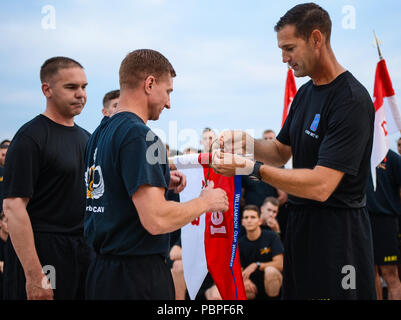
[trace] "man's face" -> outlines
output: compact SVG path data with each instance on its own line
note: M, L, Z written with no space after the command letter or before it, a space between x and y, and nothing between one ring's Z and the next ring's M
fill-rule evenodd
M8 149L6 148L1 148L0 151L0 166L4 167L6 154Z
M78 67L68 68L61 69L48 82L43 84L41 88L45 88L46 93L45 94L49 101L56 107L58 111L63 117L70 118L80 114L86 102L87 98L86 91L87 81L85 73L83 69Z
M276 218L276 217L278 213L278 206L276 206L269 202L266 203L266 204L261 207L261 214L263 218L263 219L267 221L267 219Z
M152 91L149 97L149 120L158 120L161 113L164 108L170 109L170 94L173 90L173 79L170 74L165 76L161 76L158 80L154 82L153 86Z
M119 98L115 98L108 101L106 108L103 108L102 111L103 115L109 117L111 117L114 113L119 101Z
M275 133L273 132L268 132L263 134L263 139L266 140L271 140L275 139Z
M211 146L213 142L216 138L214 131L207 131L202 134L201 144L204 152L209 152ZM217 142L216 144L215 143L216 147L218 146Z
M261 222L256 211L252 210L246 210L243 212L242 223L242 224L247 232L255 231L255 230L260 226Z
M294 75L297 77L302 77L310 75L312 70L313 64L314 53L310 44L309 41L305 41L304 39L295 36L295 26L291 25L285 25L277 34L278 45L282 52L282 59L283 63L287 63L294 71Z

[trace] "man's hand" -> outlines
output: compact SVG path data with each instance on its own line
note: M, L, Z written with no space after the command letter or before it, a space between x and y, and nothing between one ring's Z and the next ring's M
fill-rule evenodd
M53 291L49 282L46 276L45 275L40 279L39 277L38 280L27 278L26 281L26 286L27 300L53 300Z
M215 172L224 176L229 177L236 175L248 175L252 173L254 166L254 162L251 160L239 155L235 154L228 153L224 153L219 150L216 150L213 156L213 161L212 166Z
M214 185L213 181L209 181L208 186L204 189L202 191L200 195L200 197L205 199L208 203L206 212L225 212L228 210L229 206L228 198L226 193L223 189L219 188L213 189Z
M177 194L184 190L186 186L187 180L186 181L186 176L182 173L179 171L175 170L170 172L170 182L169 189L173 189L176 194Z
M176 245L174 245L171 249L169 254L170 258L170 260L174 261L175 260L181 260L182 258L182 248L180 246Z
M254 139L250 135L245 132L236 130L237 131L224 131L219 134L220 148L223 152L230 153L241 154L245 155L246 154L254 154Z
M277 233L280 233L280 227L278 222L275 218L269 217L271 218L268 218L266 222L267 226L271 228L271 229Z
M244 281L250 278L250 275L256 271L257 269L257 265L256 263L252 263L246 267L243 271L242 274Z

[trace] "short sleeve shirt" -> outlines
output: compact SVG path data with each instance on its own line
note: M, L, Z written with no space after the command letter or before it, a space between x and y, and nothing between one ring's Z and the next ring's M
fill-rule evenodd
M245 233L239 240L239 251L241 264L242 268L246 268L250 264L254 262L268 262L272 261L273 257L279 254L283 254L284 250L282 243L277 234L273 230L262 229L261 236L257 239L253 241L249 240Z
M86 165L85 179L87 188L86 193L86 210L84 228L84 234L89 244L93 246L96 252L102 254L126 256L131 255L167 254L169 247L169 235L151 235L141 224L137 210L132 200L132 196L142 184L164 188L167 192L170 176L166 150L162 142L136 114L128 112L122 112L116 114L109 119L104 119L92 135L87 146L85 159Z
M366 205L365 189L369 173L373 134L374 117L375 113L373 103L367 91L353 76L350 72L345 71L329 84L317 86L313 84L312 79L300 88L292 103L290 112L281 131L277 136L277 140L286 145L291 146L293 158L293 168L307 168L312 169L318 165L341 171L344 175L339 185L326 202L322 204L316 201L297 197L289 195L289 203L300 205L308 205L327 206L347 208L359 208Z
M75 124L71 126L63 126L42 115L38 115L19 129L8 148L4 172L4 198L18 197L30 199L27 206L27 211L29 215L34 232L41 232L83 235L83 221L85 209L85 202L84 193L85 187L83 179L84 167L84 157L85 147L90 135L87 131Z

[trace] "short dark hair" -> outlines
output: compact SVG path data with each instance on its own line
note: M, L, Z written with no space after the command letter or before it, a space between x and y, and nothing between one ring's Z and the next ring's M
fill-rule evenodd
M7 149L9 146L11 142L10 140L6 139L0 142L0 149ZM1 212L1 207L0 210Z
M279 202L277 198L275 197L266 197L262 205L263 206L267 204L268 203L272 203L273 205L278 207L279 206Z
M251 210L257 212L259 218L260 216L260 210L258 206L257 205L249 204L247 205L245 205L242 211L243 212L247 210Z
M122 62L119 71L120 88L136 88L140 82L144 80L150 75L154 76L156 80L164 75L170 75L171 77L175 77L176 73L170 62L162 54L157 51L149 49L139 49L129 53Z
M317 29L321 32L326 36L326 41L330 42L332 23L328 12L318 5L314 3L303 3L295 6L286 12L284 16L282 16L273 29L277 32L279 31L287 25L295 25L295 35L304 39L304 40L308 40L313 30Z
M47 81L53 76L61 69L71 68L74 67L78 67L82 69L84 69L82 65L78 62L72 59L67 57L57 56L58 57L53 57L45 61L41 67L40 72L40 79L42 83Z
M120 91L119 89L117 90L113 90L105 94L105 95L103 99L103 107L106 108L109 101L120 97Z

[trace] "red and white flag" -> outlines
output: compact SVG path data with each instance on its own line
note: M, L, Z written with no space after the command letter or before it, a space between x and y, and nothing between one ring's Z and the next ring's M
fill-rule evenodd
M374 99L375 114L374 133L371 161L371 170L374 188L376 185L376 166L379 165L386 156L389 149L388 135L401 130L401 116L399 108L397 104L395 94L387 68L385 60L381 59L377 64L375 76L374 91L373 95Z
M290 110L291 104L297 92L297 90L294 76L292 68L288 68L285 90L284 102L284 106L282 118L282 122L281 126L282 128L287 117Z
M194 299L208 271L209 271L218 289L223 300L245 300L246 296L243 282L238 250L239 208L239 203L241 196L241 176L237 176L228 178L218 174L211 169L208 177L208 165L211 154L191 154L174 157L174 165L187 176L187 186L180 194L180 201L184 202L198 197L207 176L209 180L214 182L214 187L225 189L230 205L226 212L208 212L181 229L182 256L185 281L190 298Z

